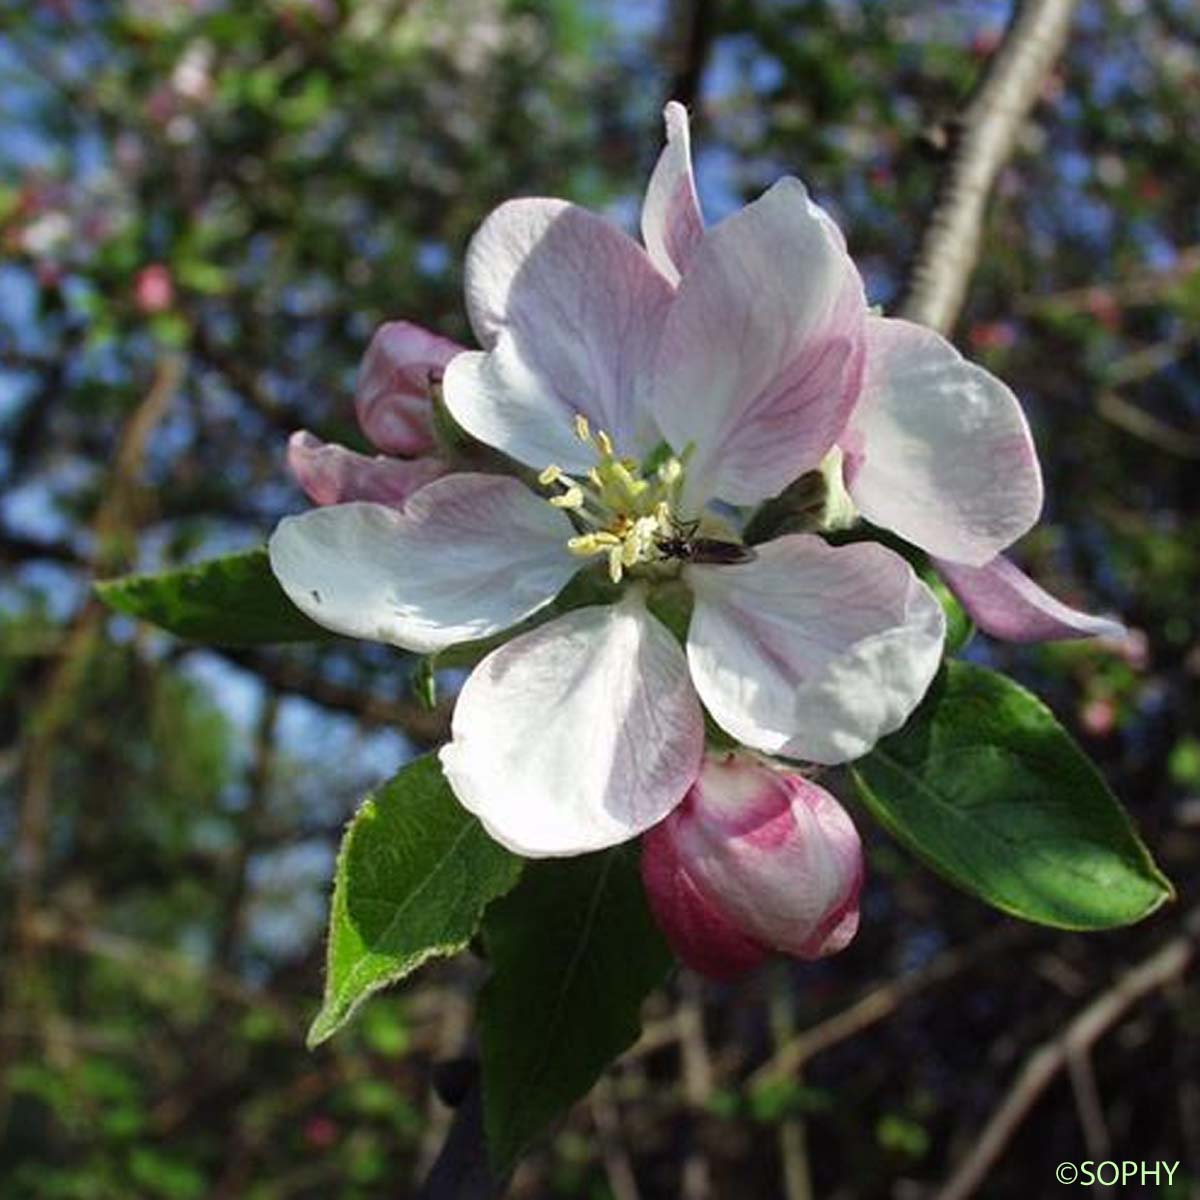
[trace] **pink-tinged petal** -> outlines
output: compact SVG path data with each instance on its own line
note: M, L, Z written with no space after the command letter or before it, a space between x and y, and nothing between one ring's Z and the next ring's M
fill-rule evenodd
M413 456L427 453L435 444L432 425L433 416L430 392L432 384L441 380L448 363L464 349L461 345L406 321L396 321L383 324L373 336L360 367L355 398L356 412L361 429L376 447L388 453Z
M761 964L768 957L768 950L745 934L700 892L684 866L674 838L672 816L666 819L643 836L641 866L647 899L657 921L677 957L687 966L710 978L723 981L735 979Z
M945 623L941 605L902 558L876 543L863 543L834 547L811 535L788 535L758 547L755 561L735 566L688 566L684 573L697 598L686 647L696 689L715 720L742 743L761 750L825 764L845 762L865 754L880 737L900 727L923 697L941 661Z
M353 503L321 508L282 521L268 542L272 569L291 601L315 622L347 636L390 643L413 651L430 652L498 632L522 620L551 600L579 567L564 545L574 531L568 519L511 477L457 473L436 480L409 497L403 511L377 504Z
M577 609L507 643L477 665L458 698L452 722L452 742L441 751L442 766L460 802L478 816L491 835L514 852L530 857L575 855L627 841L656 823L680 801L698 773L704 746L703 716L688 677L686 659L674 638L648 611L635 593L615 606Z
M976 566L982 566L1033 526L1041 510L1043 491L1038 460L1026 419L1013 393L989 372L963 359L947 340L927 328L899 319L870 317L867 323L867 369L862 398L852 417L853 469L847 473L850 494L865 517L935 555Z
M289 440L287 454L288 464L297 481L311 500L318 505L333 505L353 501L370 501L399 508L416 491L434 479L444 475L448 468L444 462L434 457L407 460L384 456L368 456L354 452L336 444L324 443L307 431L296 431Z
M859 275L798 180L784 178L759 199L708 231L697 247L666 319L656 364L653 414L676 452L695 444L687 475L687 497L693 505L715 496L735 504L751 504L774 494L805 471L815 469L842 432L860 388L866 304Z
M735 967L739 944L729 936L732 929L749 944L807 959L822 957L844 948L856 933L863 866L861 843L850 817L827 791L798 775L783 774L744 756L707 757L702 774L679 807L646 837L643 870L651 902L673 945L677 927L688 937L678 948L696 959L704 952L703 938L709 928L716 935L708 953L719 966ZM702 926L692 916L697 910L725 919Z
M471 243L466 266L467 301L474 328L486 352L460 356L449 365L444 384L446 402L454 418L474 437L538 469L552 460L569 469L585 469L595 461L572 435L577 412L611 436L621 454L644 455L659 439L645 408L652 357L672 290L639 245L617 228L589 211L553 199L526 199L504 203L485 222Z
M649 256L660 272L673 284L679 281L703 235L704 227L692 169L689 122L686 107L672 100L664 109L667 143L660 155L648 184L641 215L642 236Z
M940 559L934 560L938 570L978 627L991 636L1012 642L1025 643L1074 639L1097 636L1119 638L1126 633L1119 621L1092 615L1070 608L1044 590L1009 560L999 556L982 567L973 567Z

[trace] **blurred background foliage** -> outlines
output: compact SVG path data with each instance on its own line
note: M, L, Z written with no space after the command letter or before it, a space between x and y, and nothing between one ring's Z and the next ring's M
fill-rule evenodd
M1009 3L884 0L7 0L0 12L0 731L0 895L5 916L0 1011L0 1194L6 1198L384 1197L412 1194L449 1121L430 1088L431 1064L466 1050L478 962L447 963L371 1004L348 1032L311 1055L301 1041L321 988L322 929L336 837L359 797L444 730L445 714L415 704L402 655L341 642L281 652L193 649L103 613L88 596L91 579L260 543L277 517L303 505L282 464L285 435L300 426L353 445L352 375L374 325L399 315L465 338L459 291L465 240L493 204L513 194L567 195L632 227L669 96L694 108L700 189L709 218L721 217L785 171L800 173L841 221L876 302L892 303L933 196L949 124L1000 41ZM1049 509L1017 555L1040 581L1081 606L1122 614L1132 631L1121 643L1014 649L976 639L968 652L1034 685L1098 758L1180 892L1179 904L1137 929L1085 937L1012 927L920 870L867 824L871 874L861 936L847 954L812 967L776 967L733 989L682 978L652 1003L646 1038L518 1174L514 1195L574 1197L923 1196L960 1160L1030 1052L1179 929L1200 885L1200 523L1200 12L1190 0L1084 0L1069 48L1000 183L958 342L1014 385L1031 413L1047 473ZM1046 1194L1057 1162L1093 1158L1181 1161L1173 1195L1200 1194L1200 987L1187 977L1147 999L1037 1102L982 1194ZM850 1039L827 1038L801 1069L750 1078L773 1054L869 993L884 1007Z

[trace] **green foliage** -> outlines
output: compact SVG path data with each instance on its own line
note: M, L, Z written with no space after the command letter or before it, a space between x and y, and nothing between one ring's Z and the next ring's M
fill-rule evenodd
M114 611L152 623L182 638L216 645L239 647L270 643L322 640L335 636L306 618L285 595L271 571L266 550L255 549L213 559L188 567L152 574L132 575L97 583L97 595Z
M1133 923L1152 913L1174 894L1101 776L1041 702L1010 679L984 668L952 660L906 728L883 741L851 769L862 800L888 830L947 879L1003 911L1033 922L1069 929L1100 929Z
M638 1037L640 1007L648 992L664 980L673 959L646 906L638 867L637 846L626 846L572 860L548 860L528 865L520 886L488 910L483 925L483 938L493 972L479 999L486 1134L496 1171L504 1173L548 1122L587 1092L609 1062Z
M315 1046L335 1033L370 994L403 978L429 959L463 950L474 935L486 905L511 888L519 876L522 861L494 843L452 795L434 755L415 760L362 804L347 830L338 859L331 915L324 1003L309 1032L309 1044Z

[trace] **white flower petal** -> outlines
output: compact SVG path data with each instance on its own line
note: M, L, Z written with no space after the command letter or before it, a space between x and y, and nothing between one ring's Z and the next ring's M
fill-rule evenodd
M659 439L646 407L652 357L672 290L639 245L612 224L585 210L558 200L530 199L507 202L489 217L471 243L466 266L468 307L476 333L488 353L457 357L449 364L444 383L445 400L453 416L470 434L533 467L547 466L546 447L570 437L577 412L608 433L622 454L645 455Z
M717 722L745 745L829 765L864 755L880 737L900 727L924 695L940 664L945 626L941 605L903 559L878 544L860 543L834 548L811 535L788 535L759 547L757 560L740 566L691 566L684 572L697 598L688 639L688 657L697 691Z
M852 417L849 433L849 492L865 517L935 555L975 566L983 565L1028 530L1038 518L1042 503L1042 482L1035 449L1022 409L1010 389L984 369L964 360L948 341L933 331L900 319L869 317L867 325L867 371L862 398Z
M971 567L935 558L935 565L978 627L993 637L1020 643L1066 640L1095 636L1121 638L1126 632L1120 622L1072 609L1047 592L1006 558L998 557L982 567Z
M641 221L643 240L652 263L674 285L686 270L695 249L703 236L704 224L697 195L691 160L689 120L686 108L675 100L666 105L663 113L667 134L667 144L662 151L649 181L642 208Z
M681 648L633 594L616 606L577 609L505 644L479 663L460 693L453 719L453 741L440 752L444 771L461 803L479 817L491 835L514 852L530 857L575 855L627 841L663 818L683 797L699 770L704 744L703 719Z
M409 498L403 512L377 504L353 503L317 509L282 521L268 543L272 568L290 599L315 622L347 636L385 642L415 651L430 652L507 629L551 600L579 567L564 545L573 532L569 520L514 479L503 476L459 474L435 480Z
M817 466L842 432L860 388L866 303L856 269L797 179L783 179L762 197L706 232L693 255L666 319L655 367L654 416L675 451L696 444L688 472L688 496L694 505L714 495L735 504L753 503L774 494L799 475Z

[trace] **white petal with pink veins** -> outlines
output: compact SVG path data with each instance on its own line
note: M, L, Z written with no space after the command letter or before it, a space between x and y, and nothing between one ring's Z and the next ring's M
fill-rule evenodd
M852 417L847 444L853 450L847 487L864 517L935 555L980 567L1027 531L1036 521L1042 506L1042 481L1036 453L1024 414L1013 393L989 372L967 361L939 334L907 321L870 316L867 325L867 373L862 398Z
M409 460L385 456L367 456L334 444L325 443L306 431L296 431L288 441L288 464L299 484L314 504L331 505L354 501L368 501L401 508L410 495L447 471L447 464L432 456Z
M451 743L440 752L444 770L460 802L479 817L491 835L516 853L528 856L564 856L592 851L626 841L656 823L679 802L699 771L704 741L702 714L678 643L633 594L616 606L577 609L505 644L478 664L459 696L453 719Z
M405 320L383 324L373 335L359 370L355 399L356 411L360 427L375 446L391 454L418 455L426 453L434 447L430 390L432 384L440 380L449 361L465 348L460 345Z
M668 142L660 155L648 184L641 215L642 236L648 253L655 266L674 285L686 270L695 249L704 234L704 224L697 195L691 160L689 119L686 107L672 100L663 110Z
M799 181L784 178L759 199L707 231L694 252L666 320L655 368L654 415L676 453L695 444L688 470L688 497L694 505L712 496L737 504L753 503L775 494L800 474L817 466L842 432L860 388L866 304L858 273Z
M430 652L507 629L550 601L578 569L579 563L564 547L573 530L567 518L510 477L461 474L438 479L410 497L403 512L378 504L354 503L321 508L282 521L268 542L272 569L292 602L318 624L347 636L390 643L413 651Z
M1005 640L1023 643L1075 639L1092 636L1121 637L1126 633L1120 622L1072 609L1047 592L1006 558L998 557L982 567L971 567L935 558L935 565L977 626L987 634Z
M832 547L813 535L789 535L758 547L756 561L736 566L690 566L684 571L697 599L688 638L688 657L697 691L717 722L740 741L757 749L826 764L849 761L867 752L880 737L900 727L923 697L940 664L945 624L941 605L903 559L876 543Z
M672 289L637 243L609 222L576 206L548 198L509 201L489 216L472 242L466 266L468 306L476 332L487 352L459 356L449 365L444 384L446 402L454 418L474 437L537 469L547 465L550 451L562 467L579 470L591 464L590 454L571 437L577 412L611 435L620 453L642 456L659 441L645 404L652 358Z

